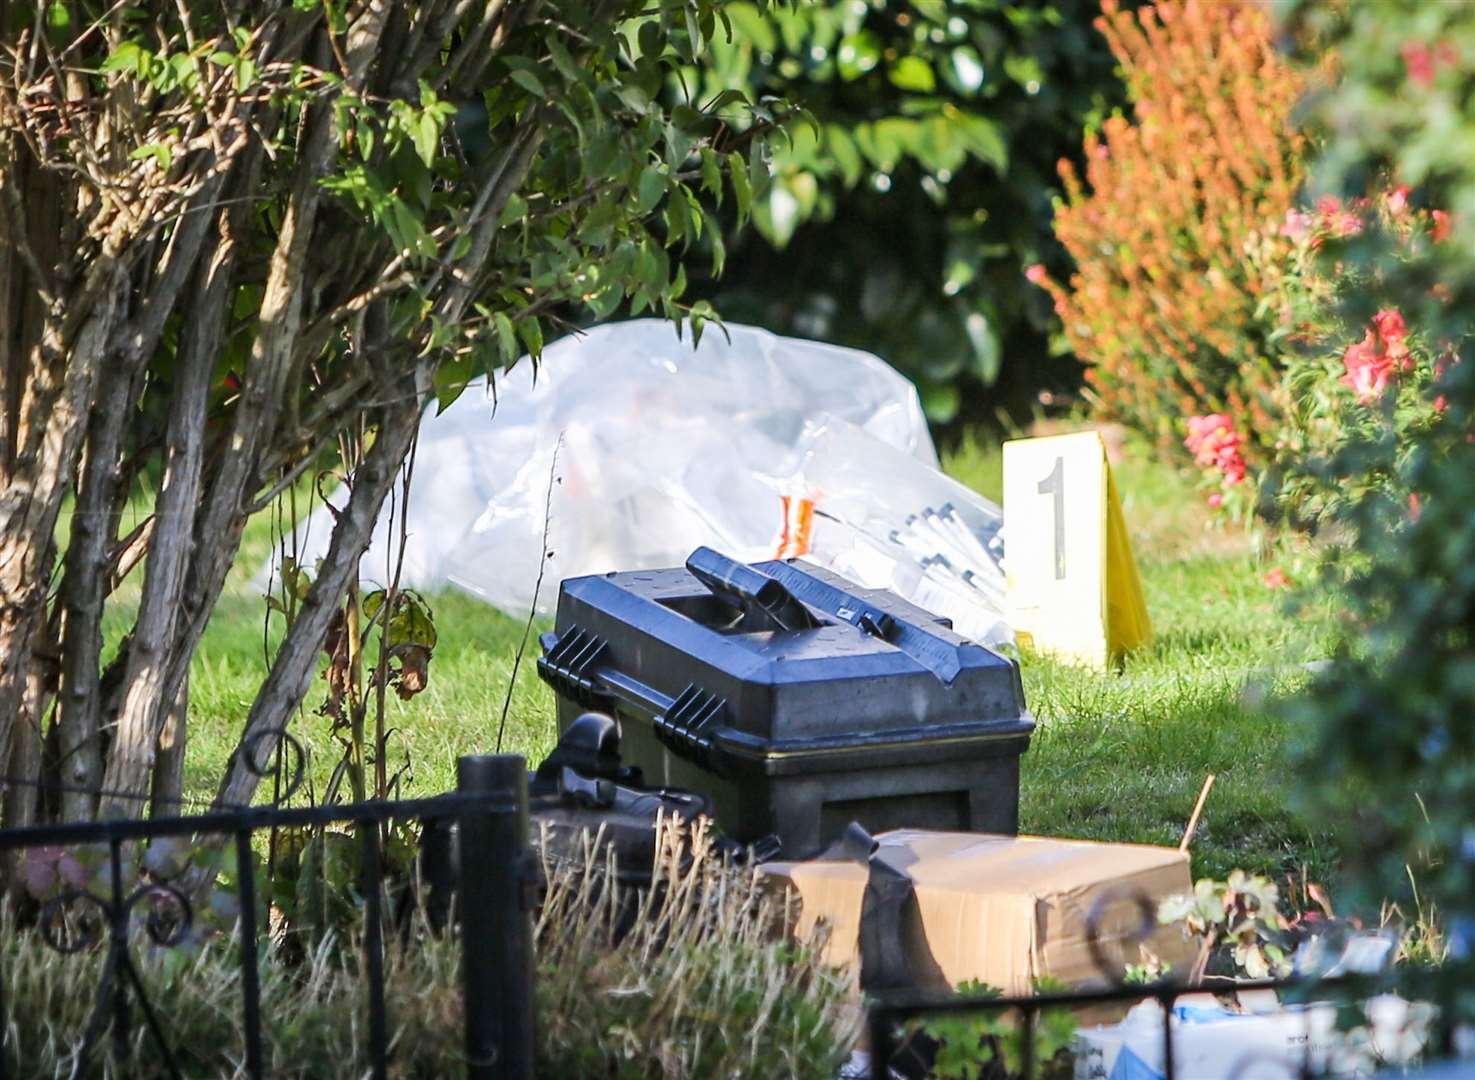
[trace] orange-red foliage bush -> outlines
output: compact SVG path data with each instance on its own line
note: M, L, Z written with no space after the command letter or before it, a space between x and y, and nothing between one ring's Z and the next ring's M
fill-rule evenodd
M1228 418L1251 465L1264 460L1281 423L1280 347L1275 343L1279 312L1256 310L1270 289L1264 273L1283 263L1291 242L1280 232L1303 179L1304 140L1290 120L1304 81L1274 50L1269 19L1258 3L1235 0L1162 0L1135 13L1120 10L1115 0L1103 0L1103 15L1096 20L1124 72L1135 119L1116 116L1104 123L1103 137L1087 137L1085 179L1066 161L1059 166L1068 196L1056 209L1055 232L1078 265L1067 286L1035 269L1029 275L1051 291L1070 343L1088 367L1089 394L1101 412L1147 432L1165 449L1181 451L1189 417Z

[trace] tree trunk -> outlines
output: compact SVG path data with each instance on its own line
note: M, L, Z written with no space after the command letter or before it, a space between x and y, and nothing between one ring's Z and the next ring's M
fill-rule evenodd
M92 819L102 772L99 683L103 639L102 620L105 599L111 591L108 554L116 536L117 478L121 462L123 432L128 416L134 374L124 365L116 364L103 373L100 401L93 409L64 564L65 572L60 596L63 618L61 681L55 734L61 815L63 821L83 821Z
M108 287L92 298L96 305L70 346L62 337L59 316L50 316L39 347L45 355L35 362L36 377L27 388L20 416L20 447L10 482L0 497L0 761L10 761L14 725L24 706L33 637L46 616L47 591L55 553L53 540L59 513L75 470L88 411L125 285L114 261L109 259L102 280Z
M150 816L156 818L182 814L189 691L187 679L165 717L160 733L150 795Z
M22 827L36 822L41 805L41 792L40 788L44 721L52 700L54 685L51 676L54 666L49 655L54 647L43 625L32 648L33 660L28 676L23 710L16 723L8 772L12 779L6 794L4 808L5 821L8 827Z
M104 816L136 816L142 813L167 711L183 691L180 684L171 682L170 669L188 567L192 556L204 461L206 412L215 363L228 313L232 261L227 253L200 273L195 301L182 336L164 453L164 469L146 561L143 593L131 640L131 647L103 783L109 794L104 801Z
M353 477L350 497L335 525L324 562L276 654L270 672L253 703L237 747L215 797L217 806L236 806L249 802L261 777L247 765L243 747L259 738L252 755L258 761L268 760L279 741L273 733L282 730L306 692L331 619L340 606L346 586L357 568L383 503L403 463L419 421L422 390L406 377L388 396L400 399L384 409L372 447Z

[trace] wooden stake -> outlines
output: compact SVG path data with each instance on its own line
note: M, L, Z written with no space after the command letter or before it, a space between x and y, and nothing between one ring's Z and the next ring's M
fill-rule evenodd
M1179 852L1187 852L1199 822L1201 814L1211 789L1215 781L1215 774L1209 774L1204 783L1189 821L1179 845Z

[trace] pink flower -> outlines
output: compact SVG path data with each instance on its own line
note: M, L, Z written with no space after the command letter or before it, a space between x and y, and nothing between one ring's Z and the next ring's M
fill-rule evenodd
M1047 280L1047 273L1042 264L1034 264L1025 269L1025 277L1032 283L1039 286L1043 286Z
M1230 417L1221 413L1187 418L1188 433L1183 444L1194 456L1195 462L1202 467L1219 471L1223 476L1226 484L1231 486L1240 483L1246 475L1246 466L1240 451L1244 439L1233 427Z
M1435 72L1434 55L1423 41L1412 40L1404 43L1399 51L1404 61L1409 81L1420 87L1426 88L1433 84Z
M1408 185L1399 185L1387 193L1387 204L1389 211L1395 215L1401 215L1407 208L1410 189Z
M1207 496L1207 504L1212 508L1217 509L1221 507L1223 503L1223 495L1219 492L1213 492Z
M1272 589L1282 589L1290 587L1291 580L1281 567L1274 567L1263 575L1263 582L1266 587Z
M1369 403L1382 395L1394 373L1412 367L1413 362L1407 343L1407 326L1401 313L1394 307L1377 312L1363 339L1348 346L1343 357L1345 373L1339 381L1353 389L1361 403Z
M1421 514L1421 500L1417 492L1410 492L1408 499L1411 520L1417 522Z
M1378 312L1374 317L1374 326L1383 347L1390 361L1396 363L1400 369L1405 370L1413 365L1406 342L1407 330L1405 322L1398 309L1390 308Z
M1310 214L1291 208L1287 212L1279 233L1295 242L1303 240L1311 233L1314 221Z
M1362 341L1348 346L1343 358L1346 371L1339 381L1353 389L1360 403L1368 403L1380 397L1388 385L1393 369L1393 361L1381 348L1374 329L1369 329Z
M1316 204L1317 224L1335 237L1344 238L1359 234L1363 227L1363 221L1356 211L1356 204L1351 207L1345 207L1337 196L1327 195L1318 199Z

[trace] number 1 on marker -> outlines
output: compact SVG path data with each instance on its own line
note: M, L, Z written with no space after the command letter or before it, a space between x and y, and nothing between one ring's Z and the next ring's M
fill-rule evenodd
M1039 494L1053 494L1054 575L1056 580L1062 580L1066 577L1064 511L1064 457L1057 456L1052 470L1038 485L1037 490Z
M1008 619L1022 642L1031 643L1035 649L1098 667L1150 638L1150 626L1124 520L1100 435L1091 431L1066 435L1009 441L1003 447ZM1066 527L1068 487L1070 528Z

